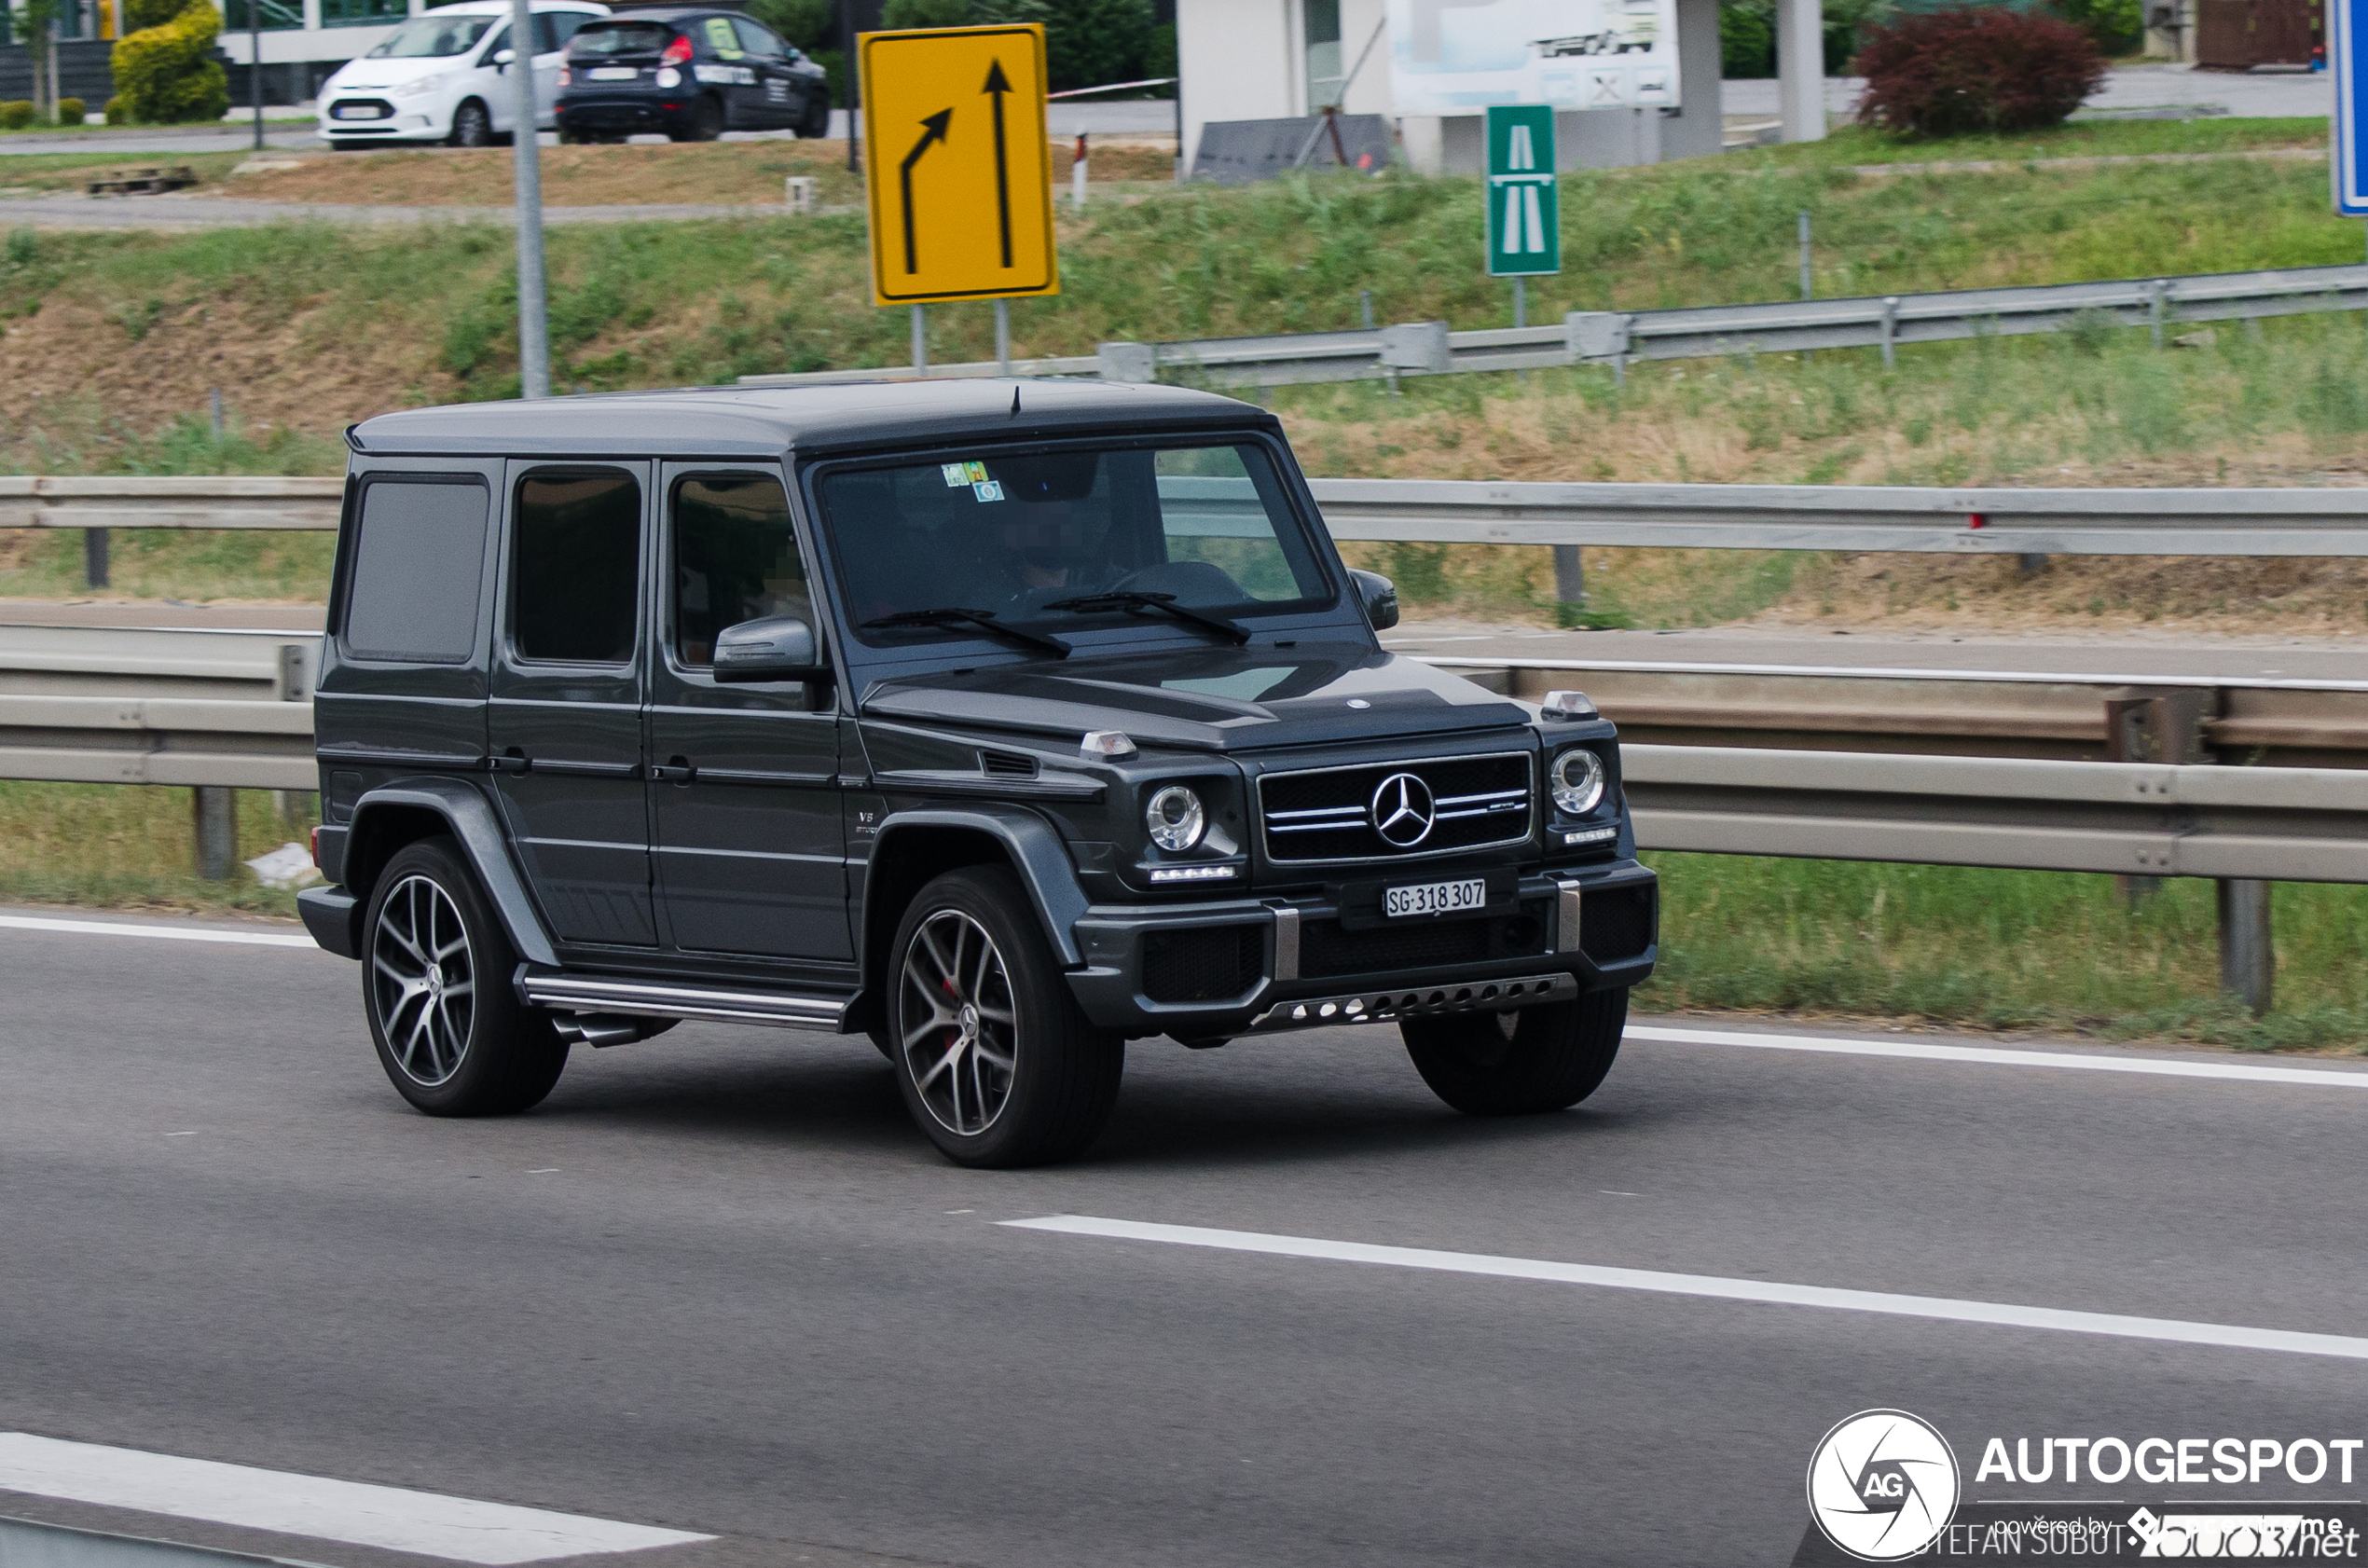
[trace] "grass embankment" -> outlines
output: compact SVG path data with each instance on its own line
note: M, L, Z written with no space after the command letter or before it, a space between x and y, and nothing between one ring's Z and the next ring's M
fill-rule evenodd
M2211 885L2176 880L2132 909L2109 877L1669 854L1646 856L1664 877L1663 970L1636 998L1640 1010L1744 1009L1848 1016L1912 1017L1967 1027L2076 1030L2118 1038L2165 1037L2252 1049L2320 1048L2368 1038L2368 982L2358 957L2368 938L2368 889L2281 884L2276 890L2279 1011L2258 1022L2218 997ZM186 790L0 782L0 901L187 912L294 915L294 894L261 887L242 867L228 883L206 883L193 875L190 793ZM245 859L303 837L312 819L282 818L268 791L241 791L240 854Z

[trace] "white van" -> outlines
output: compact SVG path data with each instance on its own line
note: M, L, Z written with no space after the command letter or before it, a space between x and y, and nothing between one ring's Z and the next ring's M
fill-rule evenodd
M375 144L447 143L457 146L485 146L507 140L515 128L515 86L508 75L518 58L510 39L510 0L461 0L406 21L367 54L342 66L319 89L319 133L333 148L351 149ZM607 7L589 0L532 0L534 34L532 52L538 129L551 129L558 76L568 39L585 23L610 14Z

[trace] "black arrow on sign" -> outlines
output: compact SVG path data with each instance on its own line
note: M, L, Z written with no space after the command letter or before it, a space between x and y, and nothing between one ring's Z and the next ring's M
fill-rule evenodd
M995 147L1001 267L1009 269L1012 265L1010 188L1004 117L1004 96L1013 90L1003 72L998 59L993 62L982 91L993 96Z
M949 108L926 117L920 123L926 128L923 135L902 160L900 174L905 274L910 275L917 272L916 241L912 181L914 167L930 146L946 139L948 123L953 110Z

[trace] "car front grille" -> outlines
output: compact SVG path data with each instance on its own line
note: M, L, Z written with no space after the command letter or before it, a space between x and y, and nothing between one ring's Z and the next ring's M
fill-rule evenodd
M1264 958L1264 923L1151 932L1143 941L1143 993L1154 1003L1172 1004L1230 1000L1241 996L1261 976Z
M1267 775L1258 782L1267 856L1279 863L1404 859L1523 842L1533 832L1532 758L1524 751L1427 759ZM1432 816L1427 830L1412 838L1413 822L1399 820L1386 837L1375 808L1384 786L1400 775L1411 775L1428 794ZM1380 805L1384 818L1405 803L1394 788Z
M1524 901L1514 915L1452 920L1418 917L1406 924L1350 930L1334 918L1303 922L1301 932L1300 974L1308 979L1367 974L1384 974L1539 955L1547 944L1546 901Z

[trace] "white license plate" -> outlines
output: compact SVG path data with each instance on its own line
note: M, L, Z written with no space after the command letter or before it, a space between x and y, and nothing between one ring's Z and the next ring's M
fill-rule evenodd
M1483 879L1466 880L1386 888L1383 912L1387 916L1428 915L1483 908L1486 901L1486 886Z
M586 73L588 79L601 81L635 80L640 76L639 68L609 67L596 67Z
M386 117L387 111L373 105L338 105L333 111L333 117L341 120L373 120Z

